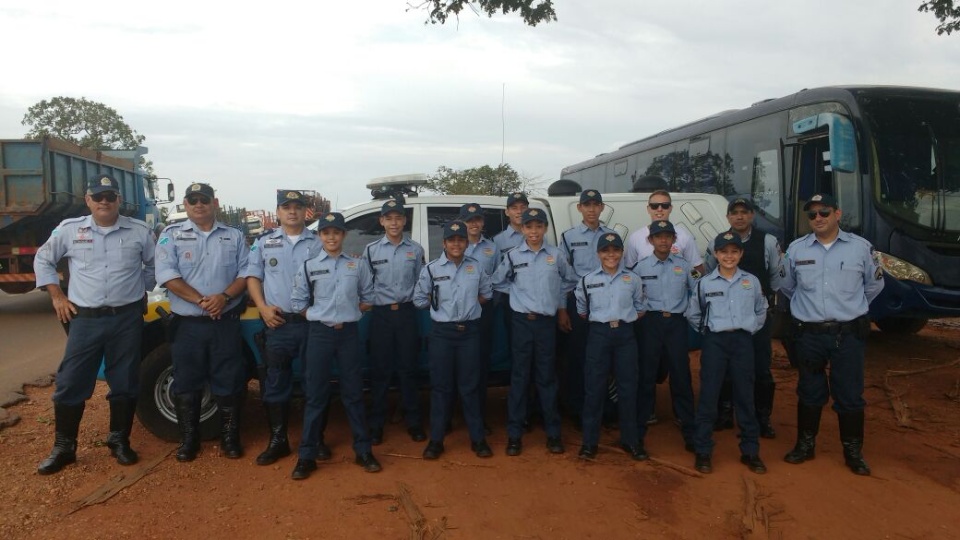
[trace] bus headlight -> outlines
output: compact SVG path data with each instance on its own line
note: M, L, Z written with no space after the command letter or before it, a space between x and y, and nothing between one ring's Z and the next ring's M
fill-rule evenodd
M888 254L878 251L880 264L883 270L895 278L901 280L908 280L927 285L934 285L928 273L916 266L903 260Z

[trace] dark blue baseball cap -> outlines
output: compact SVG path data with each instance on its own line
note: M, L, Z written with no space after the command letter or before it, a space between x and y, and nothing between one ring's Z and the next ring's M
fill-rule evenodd
M661 233L667 233L676 234L676 230L674 226L670 221L664 220L653 221L649 227L649 237Z
M317 231L319 231L329 227L337 228L341 230L346 231L345 221L343 215L337 212L329 212L323 214L318 221Z
M825 206L835 209L839 208L836 198L832 195L823 193L819 193L812 196L803 206L803 210L806 211L814 204L819 203Z
M479 204L473 203L468 203L461 206L458 220L466 222L466 221L477 217L484 218L482 208Z
M597 242L597 252L609 246L613 246L622 250L624 246L622 238L616 233L605 233L600 236Z
M459 220L449 222L444 226L443 233L443 239L445 240L452 237L460 237L467 238L467 228L465 223Z
M728 245L734 245L743 250L743 242L740 235L732 231L728 231L718 235L714 241L714 251L718 251Z
M184 198L186 198L192 195L198 195L207 197L211 199L215 198L214 189L209 184L203 183L192 183L187 187Z
M536 208L529 208L523 212L522 217L522 225L532 221L539 221L545 224L548 223L546 212L544 210Z
M506 206L509 207L516 203L523 203L529 205L529 201L526 194L522 192L515 192L510 194L507 198Z
M381 208L380 215L384 216L392 212L396 212L402 214L400 215L405 215L405 209L402 203L397 201L393 199L390 199L383 204Z
M116 179L110 175L106 174L101 174L89 179L87 193L89 195L93 195L109 191L120 193L119 185Z
M302 192L295 190L277 190L277 206L282 206L283 204L295 202L307 207L307 199Z
M590 190L581 191L579 203L581 204L593 201L599 203L603 203L602 196L600 192L596 190L590 189Z

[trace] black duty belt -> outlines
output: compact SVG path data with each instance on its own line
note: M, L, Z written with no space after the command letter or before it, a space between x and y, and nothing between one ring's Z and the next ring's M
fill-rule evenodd
M797 321L797 330L800 332L806 332L814 334L842 334L853 333L857 331L859 318L854 320L842 322L837 321L819 322L809 322Z
M477 320L466 320L468 321L448 322L434 322L434 324L441 328L447 328L462 332L465 331L477 323Z
M555 318L555 315L547 315L536 313L531 313L515 312L519 315L524 316L527 320L531 320L550 319Z
M663 311L648 311L647 314L651 314L656 316L660 316L664 318L679 317L683 315L682 313L675 313Z
M135 310L142 310L143 304L141 300L121 306L82 307L77 306L77 317L97 318L116 315Z
M280 316L287 322L306 322L307 320L303 314L297 313L280 313Z
M592 321L591 324L598 325L602 327L608 327L614 329L616 329L622 326L627 326L632 324L622 320L616 320L618 321L600 322Z
M414 304L411 302L401 302L403 303L398 303L382 305L377 305L373 306L373 310L384 311L396 311L410 309L414 309Z

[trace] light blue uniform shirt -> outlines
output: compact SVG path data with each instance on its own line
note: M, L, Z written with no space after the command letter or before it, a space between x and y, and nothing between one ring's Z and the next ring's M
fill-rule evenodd
M314 231L304 228L296 243L292 243L281 227L261 235L251 246L246 269L241 273L242 277L255 277L263 283L264 296L268 305L276 306L286 313L294 313L291 303L291 292L297 270L301 268L306 260L316 256L322 248L322 244Z
M508 224L506 228L495 236L493 240L499 253L501 261L506 252L520 245L525 242L525 237L522 231L513 228L513 226Z
M874 256L873 248L868 241L854 234L840 230L833 245L828 249L821 244L812 232L791 242L784 259L784 273L780 290L791 300L790 309L794 317L804 322L850 321L867 313L871 301L880 293L884 286L883 275Z
M325 250L321 250L317 256L308 260L297 271L291 296L292 310L299 312L306 308L306 318L311 321L318 321L328 326L359 321L362 315L359 307L359 303L372 303L374 292L372 276L366 261L342 253L332 258ZM313 302L310 302L312 288Z
M482 297L488 300L492 297L491 277L483 270L480 261L466 255L458 266L443 255L422 268L413 301L416 307L423 309L431 306L431 320L438 322L460 322L479 319L481 315L481 305L478 298ZM435 295L431 303L430 294Z
M601 234L615 232L602 224L596 229L591 229L582 222L562 233L559 246L567 256L569 262L578 276L582 277L589 274L600 267L601 263L596 249L597 240Z
M539 251L533 251L525 241L520 246L506 253L498 266L493 278L496 290L502 290L510 295L510 306L514 311L522 313L533 313L554 316L560 307L566 307L565 296L576 287L577 277L559 249L544 243Z
M201 295L206 296L220 294L235 281L246 267L248 250L242 233L237 229L216 221L208 235L204 234L191 220L169 225L163 230L158 240L156 250L156 282L163 284L173 279L181 278ZM201 307L170 293L170 304L172 312L184 316L200 316L209 315ZM224 306L224 312L231 310L244 301L242 294Z
M62 221L38 251L34 261L37 288L60 282L56 267L61 258L68 257L69 279L68 298L75 305L88 308L103 307L119 307L142 299L147 291L155 287L154 262L155 242L153 233L149 226L142 221L120 215L116 224L102 232L89 215Z
M485 236L481 236L480 241L476 243L470 244L469 242L464 254L475 259L479 262L485 273L489 276L493 275L500 260L500 254L494 242Z
M610 274L599 268L580 279L577 283L575 293L577 301L577 310L580 315L585 315L589 313L588 321L605 323L615 321L632 322L638 319L638 313L644 310L642 283L639 276L621 266L617 272ZM587 300L589 294L589 307Z
M395 245L384 237L367 245L363 253L364 264L372 271L375 292L372 304L380 306L412 301L415 286L424 262L424 251L421 245L404 236L400 243Z
M696 279L692 272L691 263L679 255L670 254L664 261L660 261L655 255L651 255L639 261L633 272L640 276L644 291L645 311L659 311L680 314L685 313L688 303L688 296L696 284Z
M764 235L764 258L765 268L769 277L771 291L778 291L780 288L781 274L782 254L777 239L772 235L758 231L755 229L751 228L751 233L742 238L743 242L748 242L754 231ZM710 272L717 268L718 264L712 244L709 244L704 259L705 268L706 272Z
M766 319L768 303L764 295L758 277L738 268L732 279L726 279L716 270L701 278L695 289L686 313L687 320L694 329L698 329L705 311L707 315L705 326L712 332L721 332L733 330L744 330L754 334L762 328Z

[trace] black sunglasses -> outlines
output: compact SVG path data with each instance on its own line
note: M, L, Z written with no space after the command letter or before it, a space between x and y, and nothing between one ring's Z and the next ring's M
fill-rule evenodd
M833 213L833 209L820 209L816 211L809 211L806 213L809 220L814 220L818 215L823 218L827 218Z
M672 205L670 202L661 202L659 203L649 203L648 205L650 209L670 209Z
M189 205L194 205L201 204L208 205L211 203L211 199L207 197L199 196L192 196L185 199Z
M105 200L112 203L117 201L118 195L114 192L104 192L91 195L91 199L96 202L101 202Z

